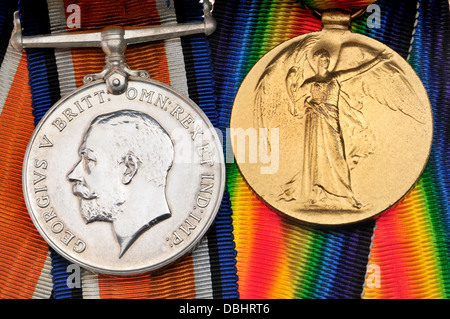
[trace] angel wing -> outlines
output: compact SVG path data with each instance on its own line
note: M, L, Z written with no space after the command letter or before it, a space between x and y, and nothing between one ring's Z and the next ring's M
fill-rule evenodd
M394 62L390 61L385 63L380 67L375 69L371 72L372 76L362 81L362 91L368 96L375 99L380 103L395 111L399 111L412 118L418 122L424 124L425 122L425 116L424 112L425 108L420 99L402 71ZM375 91L374 89L375 85L381 83L382 83L383 94L379 94L379 89Z
M341 46L338 62L332 72L343 75L340 82L341 87L339 104L340 114L340 123L346 143L346 155L351 169L355 167L361 158L365 158L376 151L376 138L371 129L371 124L364 116L365 108L372 107L386 106L389 110L398 111L420 123L425 123L426 113L426 108L407 78L405 74L395 61L393 53L387 52L375 52L371 49L366 47L351 43Z
M353 105L358 103L358 99L362 96L369 97L380 104L385 106L394 111L399 111L420 123L424 124L426 107L408 80L407 76L393 58L393 53L380 52L375 55L367 49L359 47L346 45L341 48L339 61L352 61L352 63L344 62L336 64L336 72L344 72L345 69L349 70L358 68L355 64L363 65L369 60L380 59L382 61L369 69L359 76L355 77L354 81L341 82L341 87L342 91L346 92ZM347 59L347 56L352 58Z
M312 71L307 60L307 55L312 46L319 40L319 36L315 35L311 35L287 47L274 57L268 64L265 70L259 79L255 88L254 111L255 116L254 121L255 127L262 128L266 128L265 132L266 136L262 137L267 141L268 148L270 151L270 130L273 126L275 116L286 110L295 115L299 115L299 109L296 108L295 101L297 97L301 93L299 89L301 85Z

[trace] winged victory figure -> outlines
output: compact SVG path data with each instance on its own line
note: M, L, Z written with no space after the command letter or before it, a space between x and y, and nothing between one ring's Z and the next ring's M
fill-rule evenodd
M303 128L298 135L304 142L303 158L298 160L298 170L292 178L283 185L277 200L296 201L304 208L321 208L357 210L364 206L354 195L351 183L351 170L363 159L374 153L376 139L364 114L364 109L374 104L361 99L362 95L376 101L394 111L399 111L423 124L424 118L423 109L418 103L418 99L403 72L394 61L392 53L387 51L377 52L370 48L352 43L335 44L331 41L325 41L317 35L312 34L287 47L272 59L258 81L255 98L255 120L258 127L270 128L277 113L284 112L303 121Z

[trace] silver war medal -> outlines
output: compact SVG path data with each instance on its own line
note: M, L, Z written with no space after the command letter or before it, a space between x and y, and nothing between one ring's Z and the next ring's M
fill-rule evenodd
M204 1L205 20L201 23L170 25L130 30L119 28L107 28L101 32L25 37L21 35L20 21L16 15L16 31L11 43L19 50L29 47L102 47L106 56L103 72L85 76L83 85L60 100L48 111L37 126L28 145L23 166L23 189L27 208L37 229L50 246L68 260L95 272L124 275L151 271L170 264L194 249L213 222L220 206L224 187L225 169L221 143L215 130L207 117L195 103L165 84L149 79L147 72L131 70L124 61L126 45L197 33L213 33L216 24L210 13L209 3Z

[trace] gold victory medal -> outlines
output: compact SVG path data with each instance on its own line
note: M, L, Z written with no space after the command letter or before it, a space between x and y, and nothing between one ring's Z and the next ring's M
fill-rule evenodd
M328 225L346 224L368 219L391 207L411 189L425 167L431 147L432 137L432 113L427 94L418 76L405 60L385 45L368 37L349 31L350 15L339 11L324 11L322 15L324 30L296 37L277 46L257 62L244 80L236 96L231 117L231 141L239 169L252 190L272 208L289 216L308 223ZM256 159L250 155L256 151L260 154ZM271 158L270 168L266 159Z

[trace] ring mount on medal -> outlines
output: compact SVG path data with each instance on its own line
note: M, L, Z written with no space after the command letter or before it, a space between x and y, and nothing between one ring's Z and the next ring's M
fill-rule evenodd
M248 185L261 200L276 211L297 221L318 225L338 225L355 223L373 218L394 205L413 187L424 169L430 153L433 128L431 108L426 92L419 78L407 62L394 51L375 39L349 31L350 14L342 11L330 10L321 12L323 30L302 35L284 42L267 53L254 65L241 84L234 102L230 122L231 142L238 168ZM321 72L318 63L325 63L328 72ZM352 16L361 15L360 10Z
M26 151L23 167L23 187L27 208L37 229L50 246L66 259L94 272L118 275L134 274L160 269L173 263L195 249L213 222L221 204L225 178L224 162L221 143L214 128L205 114L192 100L179 94L169 86L145 77L145 72L128 70L123 57L110 58L107 54L105 71L101 74L86 76L84 84L57 102L44 116L35 129ZM154 205L149 208L162 213L152 213L151 218L138 225L128 223L137 216L131 216L135 209L128 211L124 209L118 213L129 217L124 224L118 224L120 216L116 214L114 222L94 219L87 223L81 212L81 200L75 193L76 176L75 171L80 168L88 170L82 158L92 152L96 165L106 162L106 157L100 152L117 147L114 143L108 144L111 136L126 134L118 131L103 131L95 137L94 133L95 119L113 118L124 113L147 115L167 134L173 146L173 158L167 169L165 180L164 200L156 195ZM136 180L137 172L132 180L125 180L125 175L141 164L136 161L131 164L120 163L124 171L119 177L113 177L116 170L108 168L103 176L110 184L96 181L97 191L100 199L102 189L115 190L114 184L130 186ZM127 202L115 205L138 208L143 199L153 195L135 187L136 193L126 193ZM134 236L121 236L124 229ZM91 144L99 149L92 149Z

